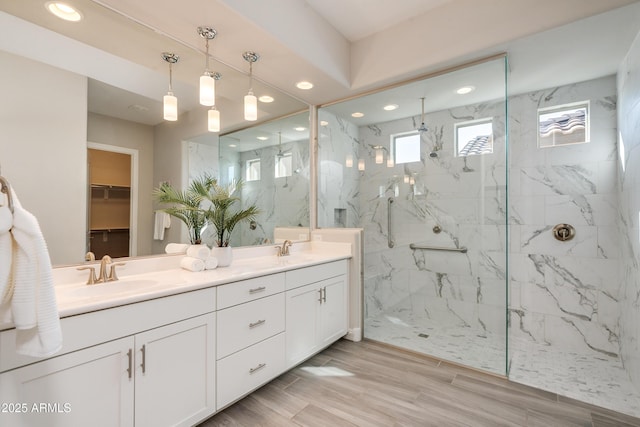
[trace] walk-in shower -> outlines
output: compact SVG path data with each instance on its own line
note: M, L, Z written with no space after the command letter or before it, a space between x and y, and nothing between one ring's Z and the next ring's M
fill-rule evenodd
M344 213L341 226L364 228L364 337L500 375L522 383L631 414L640 415L640 396L621 363L616 312L621 310L617 291L611 283L617 283L614 193L615 183L615 76L554 88L531 88L529 92L507 94L506 57L501 56L319 109L319 138L318 226L334 227L335 209ZM589 142L564 144L559 137L548 149L538 145L538 125L542 112L585 101L589 107L591 130ZM567 242L554 239L553 226L570 222L575 229L575 238ZM475 90L460 96L455 89L473 86ZM392 103L399 107L389 112L382 107ZM356 111L365 115L357 118L351 115Z

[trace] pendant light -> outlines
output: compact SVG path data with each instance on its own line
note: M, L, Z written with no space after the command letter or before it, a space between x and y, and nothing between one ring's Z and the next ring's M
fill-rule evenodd
M162 57L165 61L169 63L169 89L167 95L165 95L163 99L164 113L164 119L168 121L176 121L178 117L178 110L177 99L174 95L172 91L172 64L178 63L179 56L173 53L167 52L163 52Z
M422 105L421 114L421 124L418 130L420 133L428 131L428 129L425 125L424 103L425 98L423 96L421 99L421 107Z
M220 120L220 112L214 104L208 111L208 130L211 132L219 132L221 127ZM221 74L217 72L212 72L211 76L215 82L216 81L221 79Z
M259 59L259 55L254 52L248 51L243 54L243 58L249 63L249 90L248 94L244 98L244 119L248 121L253 121L257 120L257 98L254 96L252 88L252 64Z
M217 32L213 28L201 26L197 28L197 31L200 36L205 39L206 53L205 69L203 74L200 78L200 91L199 89L200 104L206 106L215 106L215 80L212 73L209 69L209 41L215 38Z

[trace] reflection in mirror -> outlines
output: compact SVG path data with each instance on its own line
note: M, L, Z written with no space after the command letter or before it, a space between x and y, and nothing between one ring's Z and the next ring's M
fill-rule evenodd
M309 112L301 113L221 136L220 141L220 177L222 184L241 179L245 182L241 196L242 207L254 204L262 210L255 221L236 231L232 240L232 246L239 246L274 243L287 239L295 241L309 240L309 192L310 188L309 135Z
M0 141L0 163L3 175L9 179L23 206L38 218L54 265L83 262L91 237L89 169L87 148L90 143L108 151L136 153L137 184L132 177L128 253L135 256L163 253L167 243L184 240L182 227L174 221L161 240L154 239L154 208L150 192L161 182L166 181L178 187L186 187L191 173L189 147L193 136L207 134L207 108L198 104L198 83L204 64L203 41L194 27L192 40L178 41L89 0L74 0L74 5L82 10L84 20L74 23L64 22L48 14L40 0L0 0L0 79L5 97L12 102L0 105L0 114L3 137ZM210 67L223 75L217 87L217 108L221 111L222 133L247 125L242 118L242 101L246 91L246 74L213 60ZM259 104L258 120L265 121L306 109L307 105L254 78L254 91L258 96L269 95L275 102ZM179 99L179 121L169 124L162 120L162 97L167 91L168 71L160 56L162 51L173 51L181 56L180 64L174 68L173 81L174 91ZM215 154L208 168L217 170L217 134L208 134L209 143ZM109 242L109 224L100 223L94 237ZM278 216L279 205L272 217Z

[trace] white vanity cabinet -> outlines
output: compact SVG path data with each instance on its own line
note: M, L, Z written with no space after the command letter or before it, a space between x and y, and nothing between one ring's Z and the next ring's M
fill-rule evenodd
M134 386L128 375L129 359L128 353L134 346L134 337L128 337L49 359L0 374L0 411L0 426L24 427L111 426L133 426L134 402Z
M285 370L285 341L284 337L285 321L285 273L280 273L220 286L218 288L217 359L217 406L219 410L274 378Z
M215 314L211 313L141 333L135 336L135 427L145 426L154 427L159 426L192 425L215 411Z
M126 426L193 425L215 412L215 288L147 301L62 319L62 325L65 342L62 355L9 370L0 374L0 404L7 403L7 413L0 412L0 425L33 427L38 426ZM2 331L3 335L14 336L11 331ZM8 413L24 409L24 414ZM9 342L8 337L3 337L2 342ZM16 403L25 407L16 409Z
M348 305L347 266L346 261L337 261L331 263L295 270L286 273L286 362L287 369L293 367L346 334L348 330Z

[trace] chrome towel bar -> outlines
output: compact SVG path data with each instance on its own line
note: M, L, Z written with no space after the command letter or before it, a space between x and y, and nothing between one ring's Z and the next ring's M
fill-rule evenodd
M433 246L428 246L417 244L412 243L408 246L413 250L428 250L443 251L454 252L467 253L468 249L466 247L456 248L437 247Z

